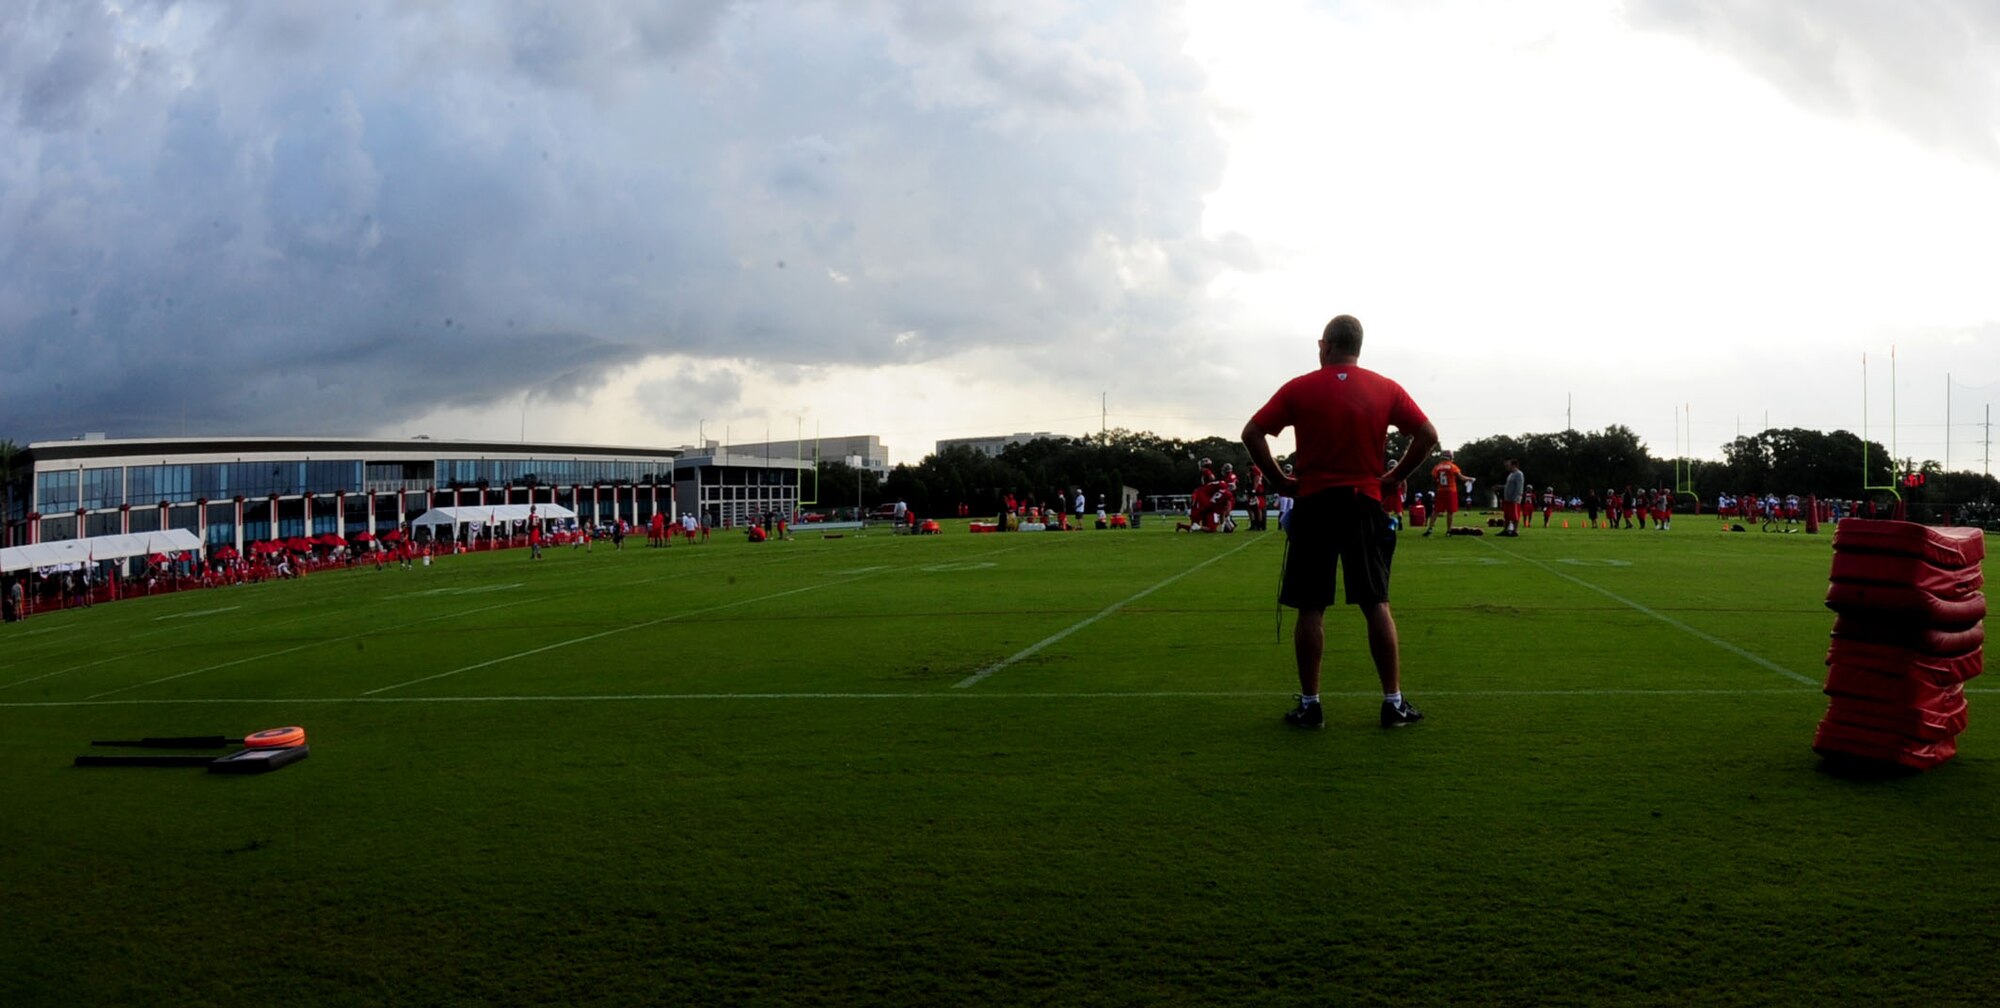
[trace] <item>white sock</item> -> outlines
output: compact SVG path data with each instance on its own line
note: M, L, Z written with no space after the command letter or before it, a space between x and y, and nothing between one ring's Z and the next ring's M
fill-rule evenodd
M1301 694L1300 701L1302 706L1317 704L1320 702L1320 696L1317 694L1305 695Z
M1403 699L1401 691L1399 690L1392 693L1385 693L1385 702L1390 704L1399 705Z

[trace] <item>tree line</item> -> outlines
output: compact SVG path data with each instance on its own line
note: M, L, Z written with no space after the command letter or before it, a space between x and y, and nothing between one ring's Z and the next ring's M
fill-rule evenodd
M1964 470L1946 471L1937 460L1895 460L1879 442L1866 443L1868 471L1863 479L1863 440L1852 432L1778 428L1738 437L1721 446L1722 462L1655 457L1632 429L1614 424L1600 430L1490 436L1466 442L1454 449L1457 463L1481 487L1498 487L1505 478L1505 459L1516 458L1533 486L1551 486L1567 496L1630 486L1692 491L1710 508L1718 494L1794 494L1845 499L1887 498L1885 491L1864 489L1897 485L1902 498L1930 518L1993 514L2000 501L2000 479ZM837 462L820 462L816 487L805 488L820 509L856 507L900 499L926 515L953 515L961 503L976 514L995 513L1007 496L1051 504L1080 487L1093 506L1100 493L1115 506L1122 486L1146 495L1186 494L1195 487L1198 459L1210 458L1218 469L1230 463L1246 482L1251 463L1239 440L1214 436L1186 440L1122 428L1078 437L1053 437L1012 444L995 457L962 447L896 467L884 477ZM4 515L26 498L25 469L16 466L17 444L0 438L0 488L4 488ZM1404 442L1393 433L1385 447L1385 466L1400 453ZM1900 485L1909 472L1923 475L1921 486Z
M2000 480L1976 472L1947 472L1935 461L1897 461L1877 442L1866 443L1867 473L1863 476L1863 440L1852 432L1778 428L1736 438L1721 447L1722 461L1655 456L1631 428L1615 424L1599 430L1487 436L1460 444L1454 451L1458 466L1482 488L1496 488L1505 480L1505 459L1517 459L1532 485L1582 497L1590 489L1665 488L1698 495L1707 510L1719 494L1793 494L1842 499L1888 499L1887 491L1865 489L1896 485L1905 501L1922 506L1992 504L2000 499ZM1240 442L1232 438L1176 439L1141 431L1118 429L1077 437L1053 437L1012 444L993 457L962 447L893 468L884 478L833 461L819 464L818 507L837 508L900 500L926 515L953 515L962 503L974 514L995 513L1009 494L1022 501L1051 503L1080 487L1093 507L1100 493L1115 506L1122 486L1146 495L1188 494L1198 480L1198 459L1210 458L1219 472L1226 462L1248 483L1250 461ZM1402 449L1402 440L1392 434L1383 454L1385 467ZM1911 470L1925 475L1922 487L1902 487L1901 478Z

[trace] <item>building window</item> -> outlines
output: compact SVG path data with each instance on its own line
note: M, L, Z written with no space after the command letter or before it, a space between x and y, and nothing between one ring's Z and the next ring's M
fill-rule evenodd
M343 492L352 493L361 491L362 463L358 460L337 460L333 461L315 461L303 463L305 491L318 494Z
M81 495L81 507L93 510L115 508L125 503L124 467L85 469L82 474Z
M78 505L78 474L76 470L60 470L37 474L37 509L44 514L74 511ZM74 538L73 533L61 538Z
M153 505L163 501L173 503L192 501L198 496L193 478L195 470L206 467L183 465L130 466L127 471L128 481L128 502L136 506Z
M235 523L235 505L232 503L208 504L207 525L207 543L212 546L221 545L234 545L236 532Z

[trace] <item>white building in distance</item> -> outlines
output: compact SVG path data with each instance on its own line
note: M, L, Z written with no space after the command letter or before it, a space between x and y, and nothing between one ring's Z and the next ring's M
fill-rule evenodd
M841 462L853 468L886 476L889 468L887 449L876 435L858 435L853 436L794 439L765 442L733 444L714 448L718 453L733 457L765 457L773 459L795 458L812 461L817 447L819 461ZM690 449L698 455L703 449Z

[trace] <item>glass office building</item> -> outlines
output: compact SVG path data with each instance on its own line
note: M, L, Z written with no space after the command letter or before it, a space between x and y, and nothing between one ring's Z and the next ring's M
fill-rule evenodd
M422 438L387 440L318 438L86 439L33 443L15 456L6 489L2 546L183 527L213 547L300 535L378 533L403 526L432 507L552 502L574 510L583 521L645 523L657 512L675 516L678 449L480 442ZM709 471L709 482L764 486L765 475ZM685 466L678 477L702 486L700 470ZM797 472L788 478L796 502Z

